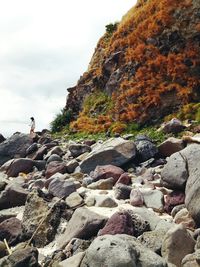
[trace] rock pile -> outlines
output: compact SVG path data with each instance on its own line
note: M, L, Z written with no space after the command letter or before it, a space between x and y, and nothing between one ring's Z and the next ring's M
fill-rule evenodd
M198 141L198 136L191 138L189 142L174 138L170 138L157 147L151 139L145 136L137 136L134 141L119 137L96 142L79 142L60 140L53 140L48 133L44 133L35 140L26 135L17 134L0 143L0 266L53 267L98 267L107 266L111 267L156 266L161 267L170 266L199 266L200 262L200 214L199 197L200 185L199 181L200 171L200 145Z

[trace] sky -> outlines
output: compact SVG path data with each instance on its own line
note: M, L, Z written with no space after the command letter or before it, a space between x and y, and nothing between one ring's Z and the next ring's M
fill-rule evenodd
M87 68L99 38L104 34L106 25L112 22L120 21L122 17L131 7L135 5L136 0L36 0L0 0L0 113L0 133L7 137L17 131L27 133L29 132L30 124L30 117L34 117L36 121L36 130L39 131L50 127L50 123L61 110L65 106L67 94L67 88L75 86L79 78Z

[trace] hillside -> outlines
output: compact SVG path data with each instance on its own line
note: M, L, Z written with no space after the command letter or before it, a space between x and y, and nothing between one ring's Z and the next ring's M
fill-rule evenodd
M147 124L151 124L156 122L170 114L179 113L185 118L191 118L189 114L191 112L195 120L198 114L200 95L199 87L200 83L200 2L196 0L138 0L137 4L123 17L120 23L112 24L106 26L106 32L103 37L99 40L87 71L82 75L75 87L68 89L69 93L66 105L65 110L72 112L72 121L70 125L71 129L95 133L96 132L110 130L114 132L119 132L125 129L128 123Z

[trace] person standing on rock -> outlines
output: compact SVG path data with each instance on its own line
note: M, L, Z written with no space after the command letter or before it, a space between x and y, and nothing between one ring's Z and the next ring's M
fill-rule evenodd
M35 129L35 120L32 116L31 119L30 117L31 121L30 128L31 126L30 130L30 134L33 138L35 133L35 131L34 133Z

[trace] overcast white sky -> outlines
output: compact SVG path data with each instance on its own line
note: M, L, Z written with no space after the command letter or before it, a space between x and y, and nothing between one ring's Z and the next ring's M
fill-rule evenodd
M45 128L49 128L49 124L55 116L65 105L68 87L74 86L79 78L86 69L99 39L105 33L105 25L116 21L120 21L122 16L135 4L136 0L29 0L0 0L0 133L7 136L17 131L24 132L29 132L29 122L32 115L36 120L36 130L41 130Z

